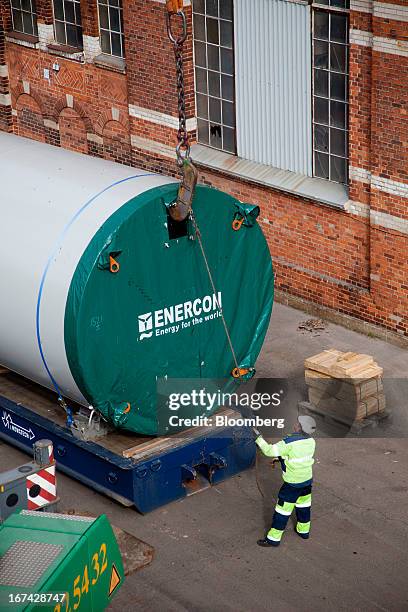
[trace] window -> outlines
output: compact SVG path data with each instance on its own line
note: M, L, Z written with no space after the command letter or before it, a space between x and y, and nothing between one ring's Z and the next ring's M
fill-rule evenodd
M37 36L38 34L36 8L35 0L11 0L12 19L13 25L13 30L27 34Z
M257 163L307 176L312 176L312 99L311 8L305 3L276 0L234 0L235 61L236 115L237 156Z
M233 31L233 0L193 0L194 43L195 65L197 121L197 138L200 143L232 153L236 153L235 134L235 102Z
M313 8L313 139L314 161L314 175L318 177L328 179L335 182L346 184L348 175L348 32L349 26L347 13L340 10L331 10L348 8L345 0L319 0L319 5L327 5L327 9L319 8Z
M58 43L82 49L83 45L81 20L80 1L78 0L54 0L54 11L55 33L55 38Z
M121 0L98 0L99 21L101 46L103 53L119 57L124 57L123 13Z
M334 9L348 9L350 8L350 4L349 0L315 0L312 4L324 6L329 6Z
M347 184L348 172L348 116L349 0L314 0L310 2L285 2L279 0L193 0L193 16L197 139L199 143L237 155L246 160L308 177L317 177L341 184Z

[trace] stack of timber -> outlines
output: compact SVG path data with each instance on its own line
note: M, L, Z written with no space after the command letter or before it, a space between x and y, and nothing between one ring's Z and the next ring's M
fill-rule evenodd
M333 417L343 422L352 423L356 421L361 421L371 416L384 414L386 404L382 379L383 369L376 364L371 356L350 352L345 353L331 348L305 360L305 380L308 387L309 404L316 412Z

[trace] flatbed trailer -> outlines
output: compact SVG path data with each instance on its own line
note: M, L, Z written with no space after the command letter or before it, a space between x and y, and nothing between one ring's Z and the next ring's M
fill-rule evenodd
M2 370L0 374L0 438L13 445L31 454L33 442L46 438L53 442L57 468L63 472L126 506L135 506L138 511L145 513L166 504L216 484L252 466L255 459L255 446L250 428L231 425L222 428L196 427L175 436L153 438L116 430L93 441L86 441L75 436L65 423L65 412L58 406L55 395L46 389L8 370ZM231 409L225 413L237 416Z

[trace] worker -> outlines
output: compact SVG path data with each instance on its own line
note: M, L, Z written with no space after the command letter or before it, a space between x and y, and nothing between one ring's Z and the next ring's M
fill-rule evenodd
M298 417L292 434L275 444L268 444L258 430L254 428L256 438L255 442L265 456L279 459L281 464L284 483L279 492L271 527L264 539L258 540L257 545L265 547L276 547L280 545L281 539L292 512L295 507L297 521L295 531L303 539L308 539L310 530L312 476L312 467L314 462L315 440L311 437L316 429L316 423L312 417L304 415Z

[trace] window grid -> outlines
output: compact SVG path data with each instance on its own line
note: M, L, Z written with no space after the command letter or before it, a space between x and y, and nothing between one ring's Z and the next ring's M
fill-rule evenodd
M54 0L53 4L54 12L54 18L55 38L58 43L65 45L82 49L83 47L83 42L81 18L80 0Z
M350 8L350 0L313 0L313 6L329 9L335 11L348 11Z
M348 15L344 13L314 9L313 16L313 168L315 176L344 184L348 183L348 27ZM341 0L337 0L337 7Z
M36 5L35 0L11 0L13 30L22 33L36 36L38 35L37 22Z
M123 9L121 0L98 0L98 6L100 33L101 48L104 53L115 56L124 58L124 45L123 22Z
M235 124L235 98L233 36L233 13L232 0L193 0L194 41L195 75L196 83L197 137L198 142L231 153L236 153Z

